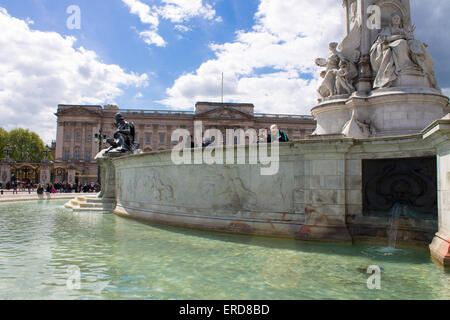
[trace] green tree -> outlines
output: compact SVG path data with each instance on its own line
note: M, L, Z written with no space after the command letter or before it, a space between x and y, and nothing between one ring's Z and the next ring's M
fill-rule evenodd
M5 149L7 144L8 144L9 140L8 132L2 128L0 128L0 160L2 160L6 155Z
M43 150L44 152L44 143L37 133L31 132L27 129L18 128L10 131L8 135L9 137L9 142L11 146L12 153L11 154L11 158L16 161L23 161L40 162L44 157Z

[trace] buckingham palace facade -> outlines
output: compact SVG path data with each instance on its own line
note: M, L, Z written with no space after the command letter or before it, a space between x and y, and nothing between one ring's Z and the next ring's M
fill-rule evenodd
M98 143L94 137L100 130L110 138L115 130L114 123L114 115L120 111L126 121L134 122L136 133L136 139L143 151L148 152L167 150L173 148L175 143L171 141L172 132L179 128L187 129L193 134L195 121L202 121L204 129L218 129L225 133L227 129L257 129L267 128L275 124L288 135L291 140L303 139L315 130L316 123L311 116L301 115L290 115L254 113L254 104L224 103L197 102L194 111L146 110L134 110L124 109L111 105L104 106L96 105L59 105L57 112L57 134L55 156L52 172L53 182L95 182L97 178L97 165L94 159L99 149ZM102 143L101 149L108 147Z

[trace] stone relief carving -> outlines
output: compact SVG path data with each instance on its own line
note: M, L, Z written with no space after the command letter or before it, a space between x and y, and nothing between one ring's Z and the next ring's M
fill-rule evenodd
M335 87L337 95L350 94L356 90L353 84L353 79L359 74L354 64L346 60L341 60L339 65L339 69L336 73L336 80Z
M257 195L250 190L239 176L238 172L233 168L225 165L225 173L222 174L217 172L213 174L203 176L200 185L200 196L204 202L212 204L213 208L241 208L247 210L253 210L258 206Z
M175 199L174 194L174 187L170 181L163 181L157 171L152 169L146 169L144 173L139 173L135 175L130 175L120 171L117 174L117 179L118 193L120 196L121 200L129 201L152 202L163 202L172 201ZM142 192L127 192L127 190L142 190Z
M414 39L415 26L410 26L406 29L400 14L393 14L390 26L382 30L370 51L370 58L372 67L376 75L373 86L373 89L391 87L396 87L395 81L403 76L423 77L427 79L430 87L440 90L434 72L434 63L432 58L427 49L427 45L419 41Z
M350 13L349 17L350 23L350 29L352 29L356 26L355 25L359 24L359 16L357 10L358 6L356 1L355 1L351 3L350 8Z
M148 201L149 198L151 202L152 201L162 202L165 201L174 201L174 195L173 188L169 182L162 180L159 174L156 170L150 169L151 170L146 170L145 174L140 174L138 177L138 181L137 188L142 187L144 191L143 193L144 199L141 199Z

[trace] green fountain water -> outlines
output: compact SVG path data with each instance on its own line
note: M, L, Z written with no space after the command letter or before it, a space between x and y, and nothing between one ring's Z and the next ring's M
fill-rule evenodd
M427 250L398 250L388 256L374 246L348 246L308 243L290 240L221 234L154 226L121 218L111 214L85 213L75 213L63 208L64 201L41 201L10 204L0 204L0 299L450 299L450 273L432 261ZM369 290L367 286L367 266L376 265L381 267L381 290ZM81 288L77 290L67 286L71 266L76 266L81 271Z

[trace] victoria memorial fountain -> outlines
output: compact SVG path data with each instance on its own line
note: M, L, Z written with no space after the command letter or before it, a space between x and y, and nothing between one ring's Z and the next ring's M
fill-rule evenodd
M146 153L103 153L98 155L103 187L100 197L102 202L111 204L116 215L168 225L223 232L289 238L301 240L353 243L362 242L386 244L394 238L397 245L430 245L432 256L445 265L450 265L450 116L449 99L442 94L434 72L435 66L426 44L415 38L409 0L345 0L343 5L346 13L345 38L339 43L329 43L330 54L328 58L317 58L316 63L322 70L322 83L318 89L319 99L311 112L317 122L316 131L306 139L279 144L279 157L273 160L278 170L274 175L261 175L262 170L268 166L253 153L255 146L247 145L227 146L224 152L231 152L235 164L207 163L200 161L173 163L173 151ZM204 153L203 148L185 149L188 160ZM268 148L266 144L257 144L256 149Z

